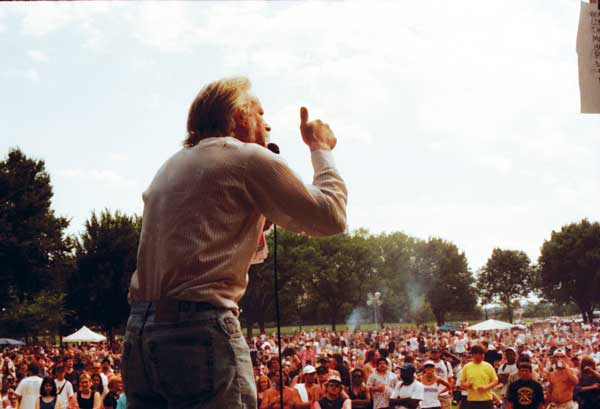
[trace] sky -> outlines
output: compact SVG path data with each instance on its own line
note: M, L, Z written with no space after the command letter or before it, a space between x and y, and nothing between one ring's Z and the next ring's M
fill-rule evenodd
M189 105L202 86L223 77L244 75L252 81L252 92L259 97L272 130L271 140L278 143L287 162L308 184L312 178L310 156L299 135L299 106L307 106L311 119L320 118L329 124L339 140L333 155L349 190L348 221L350 229L366 228L373 233L400 231L419 238L440 237L455 243L466 254L472 272L483 266L495 247L525 251L535 263L541 244L564 225L584 219L600 221L600 116L580 114L575 43L580 5L577 0L407 1L386 2L285 2L154 2L0 3L0 151L5 158L10 148L20 147L28 156L44 160L54 188L53 210L71 219L70 234L79 234L93 211L105 209L142 214L141 195L162 163L181 148Z

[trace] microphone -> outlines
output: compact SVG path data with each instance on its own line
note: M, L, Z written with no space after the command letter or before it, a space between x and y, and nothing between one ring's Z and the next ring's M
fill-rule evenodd
M267 149L268 149L272 152L276 154L280 154L280 149L278 145L274 143L270 143L267 145Z

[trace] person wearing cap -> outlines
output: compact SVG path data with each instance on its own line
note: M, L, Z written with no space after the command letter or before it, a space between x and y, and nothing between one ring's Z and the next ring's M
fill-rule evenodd
M530 363L524 361L519 363L518 374L519 372L519 379L512 383L508 389L506 405L507 409L542 409L544 405L544 396L543 389L540 383L532 379L532 367Z
M313 365L308 365L303 368L302 375L302 379L303 383L297 383L294 387L296 390L295 408L311 408L320 395L320 387L315 383L316 377L316 369Z
M554 369L549 376L548 402L547 409L575 409L575 404L573 401L574 388L578 384L579 380L574 371L569 367L567 357L565 353L562 349L558 349L553 352Z
M351 372L351 384L347 391L348 395L352 402L352 409L360 409L369 408L371 401L371 395L367 387L364 382L364 371L360 368L354 368Z
M436 374L436 367L433 360L426 360L423 365L423 374L421 377L420 381L423 385L423 400L420 405L420 409L442 409L441 395L448 396L448 392L452 389L451 385L445 380Z
M462 371L460 379L461 383L461 387L467 390L467 409L493 409L494 406L492 389L498 384L498 378L493 366L484 360L484 347L478 344L471 347L472 361L465 365Z
M508 390L507 386L509 377L512 373L518 372L518 368L516 362L516 351L511 347L507 347L504 351L504 361L499 367L497 372L498 376L499 382L502 386L501 394L503 398L503 407L506 408L506 399Z
M424 388L423 384L415 379L415 375L416 369L412 363L405 363L400 368L400 377L401 381L397 383L392 392L389 404L397 409L417 409L424 396Z
M389 406L389 401L393 388L396 386L397 380L396 376L388 370L388 363L386 358L382 357L377 359L376 370L370 375L367 381L367 388L368 386L373 399L373 409L380 409Z
M341 378L338 376L334 375L330 376L325 386L325 396L314 403L314 409L352 409L352 404L351 400L344 396L342 396L342 392L343 388Z
M450 391L455 383L454 376L452 370L452 366L445 360L441 358L441 351L438 347L433 347L430 353L430 357L434 364L437 377L442 379L450 384ZM451 409L452 405L452 397L448 391L446 391L439 396L439 400L441 404L441 409Z

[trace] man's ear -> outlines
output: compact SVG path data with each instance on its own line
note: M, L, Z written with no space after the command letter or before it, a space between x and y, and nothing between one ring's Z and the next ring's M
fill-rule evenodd
M231 133L234 137L240 140L245 141L249 126L249 121L247 116L242 111L238 110L232 114L233 122Z
M244 111L240 109L237 109L233 114L234 124L234 128L247 128L249 124L249 120L248 115L246 115Z

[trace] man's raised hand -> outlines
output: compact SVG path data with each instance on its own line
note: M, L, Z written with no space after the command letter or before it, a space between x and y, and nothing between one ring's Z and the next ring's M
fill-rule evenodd
M308 122L309 115L306 107L301 107L300 112L300 129L303 141L309 147L311 151L322 149L331 150L336 146L337 140L328 124L325 123L318 119L313 121Z

